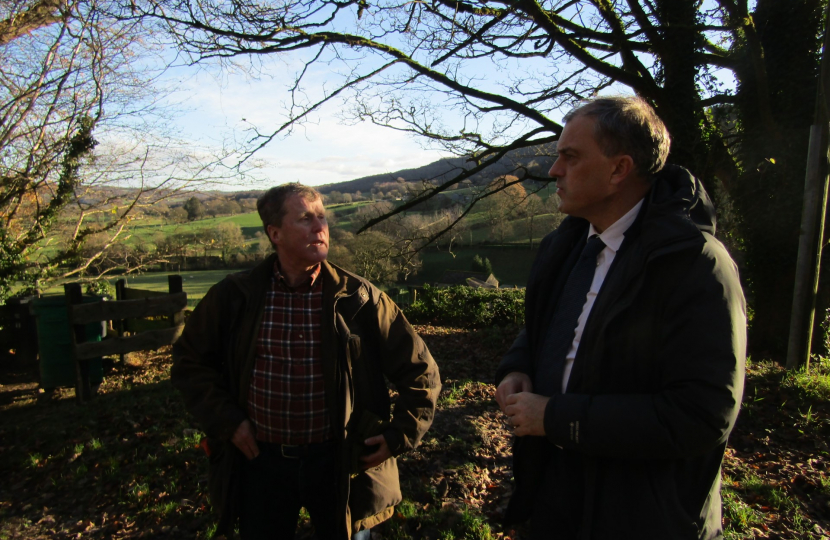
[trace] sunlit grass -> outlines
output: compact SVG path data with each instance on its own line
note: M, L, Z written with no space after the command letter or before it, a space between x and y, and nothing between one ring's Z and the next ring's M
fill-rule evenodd
M785 383L801 390L805 395L804 397L811 400L820 400L825 401L830 399L830 358L815 356L810 363L809 368L803 368L789 373L785 380Z

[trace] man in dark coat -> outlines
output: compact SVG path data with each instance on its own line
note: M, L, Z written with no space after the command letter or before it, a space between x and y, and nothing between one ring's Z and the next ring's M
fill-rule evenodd
M558 144L558 157L549 174L556 179L561 211L570 215L542 243L528 282L525 327L498 367L496 399L514 430L514 473L516 488L504 517L510 525L528 521L532 539L708 540L722 537L720 471L727 438L735 422L743 390L746 329L745 304L736 266L721 243L716 239L714 209L700 182L680 166L663 166L671 143L666 129L649 105L637 98L597 98L569 113Z
M211 288L195 309L173 351L172 383L183 393L187 407L206 432L210 466L210 500L220 517L219 532L232 534L237 518L243 540L293 538L301 505L308 510L318 538L327 540L366 539L371 527L391 517L401 495L395 457L417 445L431 423L440 387L438 369L425 345L390 298L366 280L327 262L329 234L320 193L306 186L289 184L268 190L258 201L258 210L276 253L252 270L231 275ZM392 407L387 381L393 383L398 394Z

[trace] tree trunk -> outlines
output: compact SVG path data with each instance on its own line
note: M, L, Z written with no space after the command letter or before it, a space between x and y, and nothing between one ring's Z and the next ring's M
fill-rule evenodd
M818 74L822 0L759 0L753 21L763 50L762 60L765 71L762 78L757 72L757 58L748 44L742 44L744 57L739 73L737 112L745 134L740 147L743 172L737 183L734 200L743 220L743 236L746 243L746 278L750 285L749 298L755 314L750 326L750 348L755 355L783 357L787 348L787 332L791 310L796 256L810 126L812 121ZM765 99L775 104L772 113L772 126L758 111ZM770 96L763 96L765 88Z

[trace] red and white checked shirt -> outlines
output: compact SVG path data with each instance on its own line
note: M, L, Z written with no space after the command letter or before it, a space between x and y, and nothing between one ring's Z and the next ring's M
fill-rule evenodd
M248 414L256 428L256 438L264 442L287 444L303 444L326 441L334 436L326 403L321 344L322 336L322 279L318 279L320 272L320 266L313 272L310 282L303 286L292 289L281 274L277 260L271 287L267 294L263 316L257 339L255 364L248 399Z

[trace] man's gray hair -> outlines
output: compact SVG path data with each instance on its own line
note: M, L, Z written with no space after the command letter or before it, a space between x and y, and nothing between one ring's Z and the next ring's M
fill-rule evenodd
M321 194L314 188L297 183L288 183L270 189L257 199L257 210L267 234L267 229L268 225L273 225L279 227L282 225L282 221L286 213L285 206L285 202L290 196L295 195L299 196L308 201L314 201L321 198Z
M579 116L595 118L595 139L605 156L630 155L638 172L647 179L662 169L665 164L670 149L671 141L670 136L664 124L652 107L644 99L637 97L614 96L590 99L564 116L565 123Z

